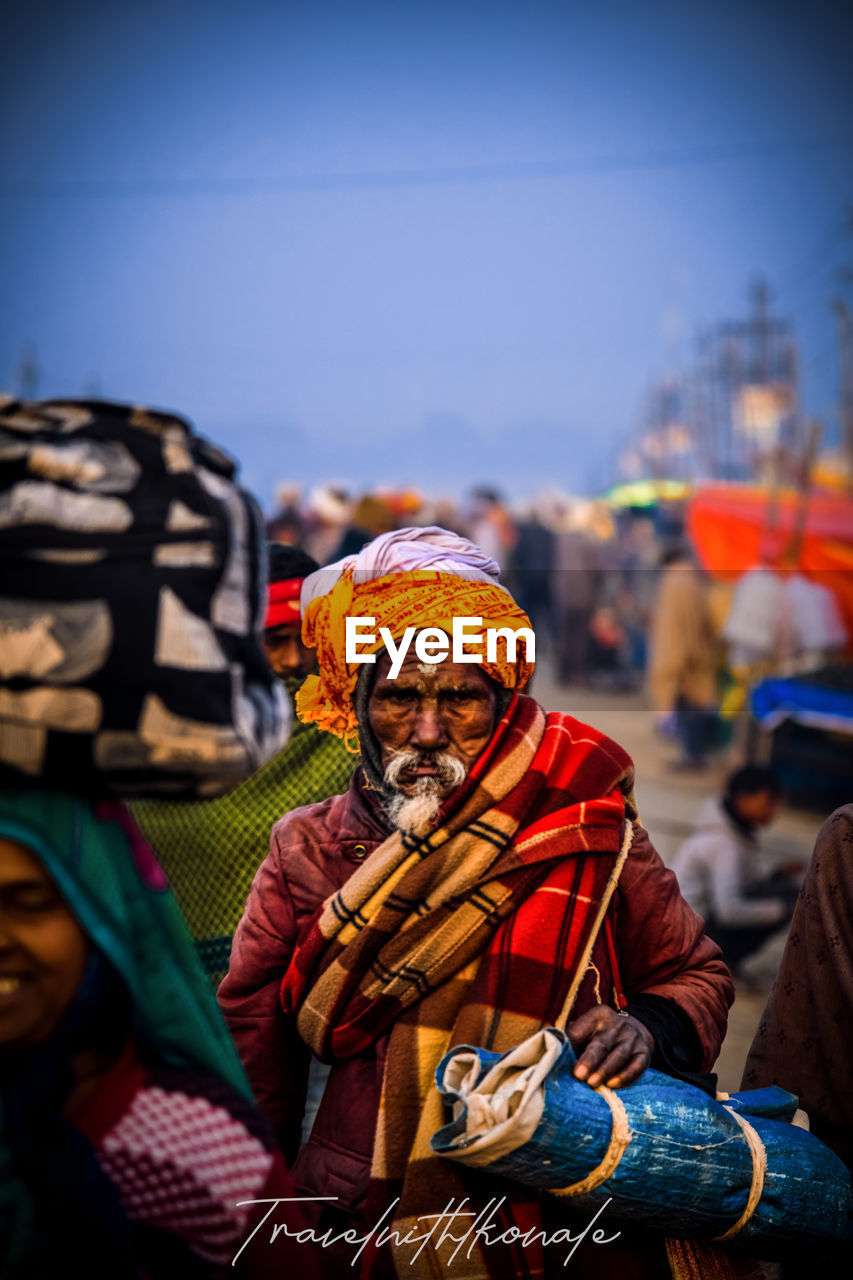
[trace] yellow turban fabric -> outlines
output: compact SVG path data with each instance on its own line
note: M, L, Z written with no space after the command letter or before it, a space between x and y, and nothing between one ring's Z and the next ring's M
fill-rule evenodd
M451 573L427 570L404 570L356 583L351 566L346 568L327 594L316 596L305 606L302 629L304 643L318 652L319 676L309 676L297 695L297 710L301 720L312 722L344 739L350 750L358 750L354 693L361 664L345 662L345 621L347 617L375 617L376 643L359 645L360 654L375 653L384 648L378 629L385 627L397 642L409 627L433 627L451 634L455 617L482 617L484 628L506 628L515 631L532 626L526 614L516 605L509 593L495 582L466 579ZM498 637L496 662L489 662L484 655L477 662L488 675L507 689L523 689L533 673L534 663L527 658L525 642L517 643L515 661L509 662L505 638Z

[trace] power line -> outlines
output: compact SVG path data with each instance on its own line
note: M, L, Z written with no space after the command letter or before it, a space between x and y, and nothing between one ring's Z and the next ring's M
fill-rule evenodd
M786 306L798 309L825 303L826 292L831 286L825 278L827 273L831 271L838 277L840 272L837 250L846 242L850 242L853 235L853 208L848 207L841 218L836 217L820 238L810 253L800 260L794 268L782 276L779 290L786 296ZM827 251L833 251L828 257ZM835 287L840 287L837 280Z
M848 212L843 218L835 217L808 254L803 257L784 275L779 283L779 288L790 289L797 289L801 284L814 278L816 270L823 269L828 249L835 250L840 242L850 235L853 230L853 220Z
M249 195L459 185L498 182L521 182L610 173L683 167L803 153L853 148L853 133L833 138L767 141L735 147L695 147L653 152L640 155L616 154L548 161L526 161L491 164L393 170L377 170L237 178L183 179L89 180L85 179L14 181L0 182L0 198L49 199L113 199L147 197L240 197Z

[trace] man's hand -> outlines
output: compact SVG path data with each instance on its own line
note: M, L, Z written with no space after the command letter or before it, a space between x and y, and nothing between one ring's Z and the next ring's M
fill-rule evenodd
M610 1007L601 1005L590 1009L566 1028L572 1046L580 1056L573 1073L575 1077L595 1087L603 1083L609 1088L617 1088L630 1084L650 1065L655 1046L654 1037L641 1021L629 1015L620 1014Z

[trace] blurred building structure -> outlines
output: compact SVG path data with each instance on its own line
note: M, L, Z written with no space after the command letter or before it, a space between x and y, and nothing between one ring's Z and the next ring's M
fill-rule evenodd
M770 459L785 455L792 460L801 454L804 443L804 429L800 407L798 369L799 357L792 321L772 315L769 287L759 278L751 287L751 314L745 319L721 321L699 336L694 412L694 428L698 456L706 476L720 479L745 480L761 474Z
M799 351L792 321L772 314L770 289L763 279L755 279L750 291L751 309L746 317L720 321L697 333L694 363L682 373L669 373L651 386L640 426L627 448L623 446L617 463L620 480L765 480L778 483L794 479L807 439L801 410L799 384Z

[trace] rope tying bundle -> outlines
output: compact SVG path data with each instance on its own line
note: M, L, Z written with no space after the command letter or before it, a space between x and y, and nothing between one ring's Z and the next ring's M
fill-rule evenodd
M568 1197L584 1195L596 1189L612 1176L631 1140L631 1133L624 1105L618 1095L601 1085L596 1091L608 1102L613 1118L613 1125L609 1146L598 1166L585 1178L565 1188L557 1189L549 1189L549 1194Z
M723 1234L714 1239L718 1241L726 1241L739 1233L753 1215L762 1195L767 1165L766 1151L763 1143L755 1129L734 1108L726 1106L724 1109L734 1118L742 1130L750 1150L753 1168L750 1190L746 1205L737 1221Z

